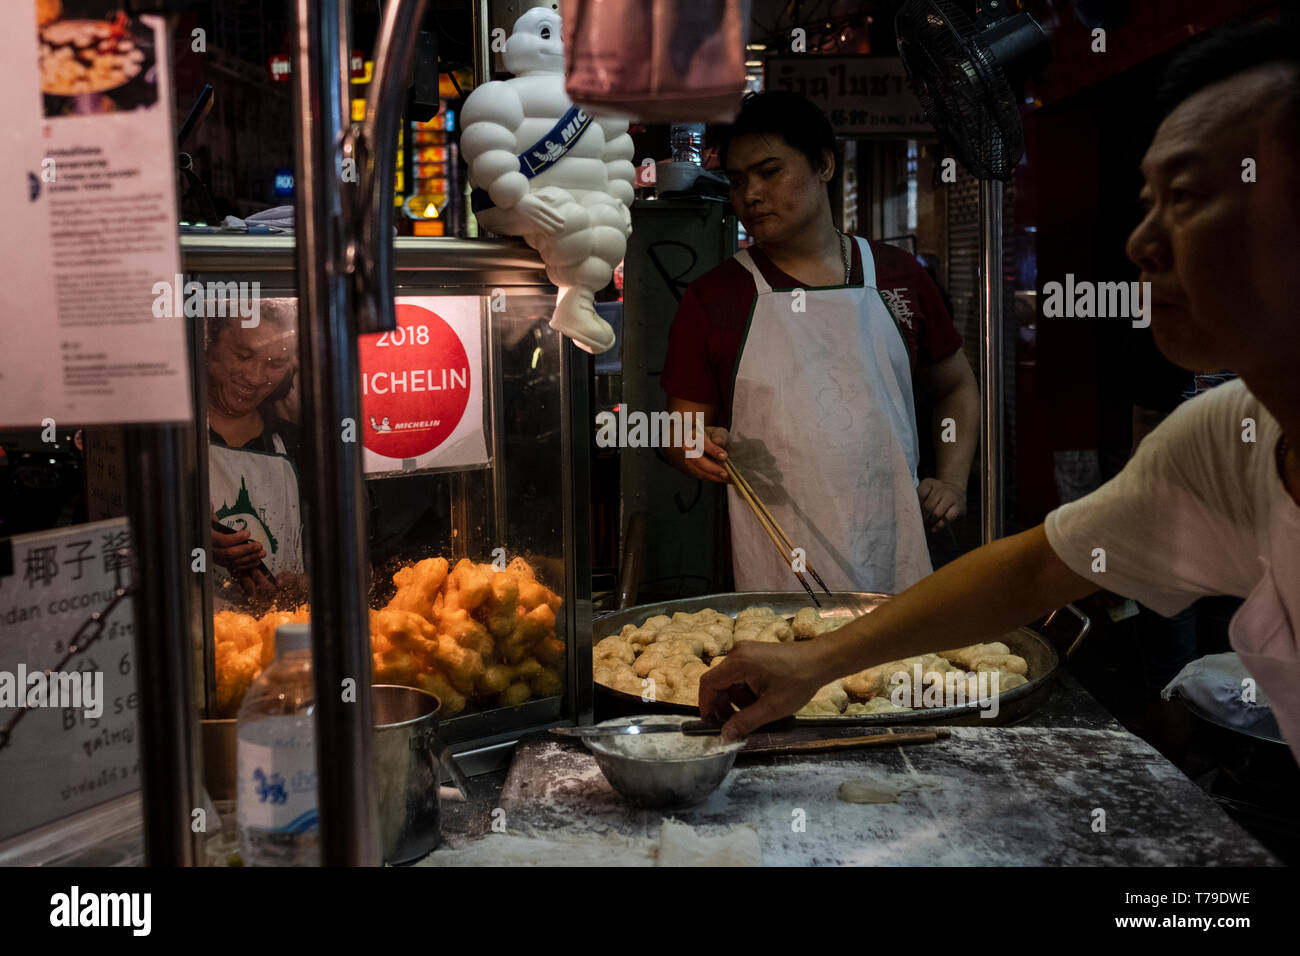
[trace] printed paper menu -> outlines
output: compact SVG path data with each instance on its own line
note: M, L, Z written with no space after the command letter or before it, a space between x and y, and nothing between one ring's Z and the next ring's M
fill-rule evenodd
M181 271L176 208L176 163L166 27L161 17L126 18L111 1L79 3L74 17L59 0L13 0L0 11L0 56L10 66L0 92L0 201L9 214L3 239L4 281L0 283L0 427L38 426L49 421L81 424L190 421L192 412L184 319L169 304L179 297L158 292L175 284Z

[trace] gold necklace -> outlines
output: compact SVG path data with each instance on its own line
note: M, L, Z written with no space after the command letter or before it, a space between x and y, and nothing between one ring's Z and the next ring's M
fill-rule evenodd
M837 229L842 257L844 268L844 285L850 284L851 276L851 268L848 247L848 237L841 231Z

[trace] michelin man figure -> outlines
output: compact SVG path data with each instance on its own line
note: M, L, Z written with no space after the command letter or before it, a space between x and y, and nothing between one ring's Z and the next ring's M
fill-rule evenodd
M504 62L513 78L485 83L470 94L462 111L461 152L469 166L473 210L484 227L497 234L522 236L539 253L560 293L550 325L590 353L602 353L614 345L613 329L596 313L594 294L609 283L614 267L623 259L631 226L629 207L634 195L633 145L626 120L591 117L570 101L565 90L561 19L553 10L537 7L519 16L505 45Z

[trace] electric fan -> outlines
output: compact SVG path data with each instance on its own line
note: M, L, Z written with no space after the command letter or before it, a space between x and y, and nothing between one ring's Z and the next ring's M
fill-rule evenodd
M985 0L972 15L953 0L907 0L894 17L899 53L912 86L929 120L955 158L980 181L980 243L981 249L980 308L982 404L981 425L982 536L986 543L1002 535L1004 522L1002 403L1003 302L1001 284L1003 183L1010 179L1023 153L1023 135L1015 86L1025 75L1042 67L1052 58L1045 34L1029 13L1006 14L1007 0Z

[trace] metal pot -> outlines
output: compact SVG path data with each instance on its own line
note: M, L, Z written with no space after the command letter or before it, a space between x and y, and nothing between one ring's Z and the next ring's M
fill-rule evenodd
M372 685L371 692L380 819L385 863L396 865L413 863L432 851L440 841L439 787L443 769L447 772L463 796L467 796L467 785L461 772L437 734L440 702L436 696L415 688L396 685ZM204 784L213 801L236 799L236 720L202 720Z
M441 770L445 767L462 795L466 797L466 784L453 759L437 735L439 699L423 690L399 685L373 685L370 691L375 725L375 754L381 831L385 863L396 865L413 863L434 850L441 840L439 797Z

